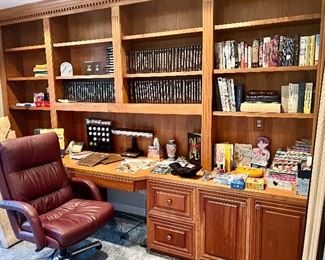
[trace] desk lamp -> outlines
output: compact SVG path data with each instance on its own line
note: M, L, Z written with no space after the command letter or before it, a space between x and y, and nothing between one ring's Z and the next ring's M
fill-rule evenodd
M136 137L151 138L153 138L153 134L152 131L135 130L121 128L117 129L113 129L111 133L115 135L128 136L132 137L132 147L127 149L126 151L121 153L122 156L135 158L136 157L137 157L144 153L138 148Z

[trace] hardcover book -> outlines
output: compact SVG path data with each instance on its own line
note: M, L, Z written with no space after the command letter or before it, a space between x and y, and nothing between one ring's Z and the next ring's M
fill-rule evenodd
M246 166L250 167L251 166L252 156L252 145L250 144L240 144L236 143L235 145L234 152L234 162L236 167L239 166Z
M289 90L288 107L288 113L297 113L298 109L298 98L299 88L299 84L297 84L289 83Z
M307 114L311 113L312 104L313 88L313 83L311 82L307 82L305 88L304 105L304 107L303 112Z
M282 86L281 87L281 104L283 112L288 113L288 108L289 92L289 87L288 85L284 85Z

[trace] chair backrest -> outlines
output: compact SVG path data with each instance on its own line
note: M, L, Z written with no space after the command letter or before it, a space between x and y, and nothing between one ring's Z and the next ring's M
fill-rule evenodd
M54 132L46 134L24 137L0 143L0 188L4 200L13 200L26 202L32 205L40 215L45 213L61 205L71 199L73 196L71 187L61 159L58 138ZM23 220L20 215L17 220L19 226Z

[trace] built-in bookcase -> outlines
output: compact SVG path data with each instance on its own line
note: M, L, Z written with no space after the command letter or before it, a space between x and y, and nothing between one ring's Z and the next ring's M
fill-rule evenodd
M2 26L2 40L5 77L1 80L4 84L4 104L6 114L10 115L12 124L18 136L33 134L33 130L38 127L47 127L51 126L50 119L50 108L30 108L28 109L16 106L16 103L25 102L33 102L33 93L46 92L48 85L48 77L34 77L33 69L36 64L46 64L45 46L43 25L43 21L40 19L38 20L10 25Z
M221 41L232 40L251 42L253 39L280 34L291 36L297 34L302 35L321 34L321 47L323 42L323 13L321 0L311 1L305 0L297 1L264 0L256 1L236 0L232 1L218 0L192 0L138 1L132 0L130 5L117 3L108 8L100 8L100 5L84 8L83 12L58 12L47 17L27 22L19 22L2 26L2 55L1 64L7 69L0 78L5 84L5 109L19 135L32 134L35 127L64 127L67 141L74 140L86 141L84 119L90 117L114 121L114 127L122 127L153 130L163 145L171 138L176 140L180 154L186 156L188 152L187 136L188 132L202 132L202 165L210 170L213 166L213 147L215 142L246 143L254 143L259 135L270 137L272 155L277 148L293 144L296 139L303 138L313 139L317 115L323 59L322 54L318 66L301 66L239 69L216 69L214 59L214 44ZM218 76L230 78L245 85L245 91L259 89L280 91L281 85L301 81L314 82L315 92L314 113L310 114L222 112L215 109L215 81ZM171 79L175 78L188 79L192 77L202 79L202 104L152 104L130 103L128 81L140 79ZM153 73L127 73L127 51L184 46L202 45L202 69L193 71L184 71ZM66 80L114 80L116 101L112 103L59 103L58 99L64 97L64 84ZM114 74L84 75L83 65L84 61L91 60L105 62L106 48L113 45L114 53ZM52 107L28 109L15 107L15 103L30 101L33 93L39 91L43 91L48 87ZM48 64L49 77L34 78L32 71L34 64ZM74 70L74 77L60 77L59 65L65 61L71 62ZM115 150L119 152L130 146L130 140L122 137L116 137L114 141ZM262 118L264 126L262 131L257 131L255 127L256 118ZM150 142L144 139L139 139L139 146L145 151Z
M302 36L320 33L321 23L321 1L298 1L300 3L276 1L237 1L214 1L214 43L228 40L245 41L250 43L255 39L276 35L284 35L292 37L296 34ZM317 102L315 102L314 113L310 114L296 113L261 113L227 112L217 111L214 105L212 132L212 142L249 143L255 144L257 136L266 136L270 138L271 145L270 147L272 156L278 148L284 148L293 144L296 139L305 138L312 139L315 119L317 115ZM236 83L244 84L244 92L251 90L275 90L281 94L281 86L289 83L308 82L313 82L317 100L320 85L318 77L321 70L318 65L313 66L298 66L259 68L236 69L214 69L214 81L218 77L233 78ZM259 130L255 127L257 118L263 120L263 131Z

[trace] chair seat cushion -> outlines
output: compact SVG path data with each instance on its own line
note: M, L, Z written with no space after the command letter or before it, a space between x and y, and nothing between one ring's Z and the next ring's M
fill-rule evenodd
M50 237L58 241L62 247L68 247L84 239L105 225L109 219L113 214L113 207L107 202L89 200L73 199L53 210L39 216L40 217L46 236ZM26 220L21 227L23 230L31 232L31 228L28 222Z

